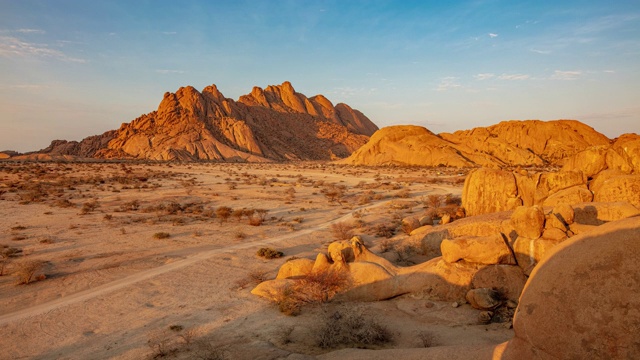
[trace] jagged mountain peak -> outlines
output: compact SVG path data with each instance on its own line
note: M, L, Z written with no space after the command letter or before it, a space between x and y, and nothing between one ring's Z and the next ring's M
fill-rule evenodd
M295 90L290 82L286 81L279 85L269 85L265 90L255 86L250 93L242 96L236 101L225 97L215 84L205 87L201 92L191 86L180 87L175 93L166 92L156 110L123 125L117 130L93 138L91 146L74 146L86 142L63 142L55 143L40 152L62 155L81 155L74 153L75 149L85 149L83 156L110 158L134 158L164 160L199 160L248 161L325 160L345 157L362 145L377 128L365 115L344 104L334 105L322 95L317 95L310 99Z

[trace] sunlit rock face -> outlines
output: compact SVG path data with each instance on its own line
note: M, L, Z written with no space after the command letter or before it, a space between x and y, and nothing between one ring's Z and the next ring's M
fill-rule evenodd
M334 105L321 94L310 98L295 91L289 81L277 86L268 86L265 90L255 86L251 93L243 96L237 101L227 98L213 85L206 87L200 92L191 86L183 87L174 93L166 92L157 110L124 124L117 130L85 139L80 142L54 141L51 146L38 152L54 155L72 155L82 157L150 159L157 160L208 160L261 162L295 160L331 160L345 157L366 143L370 135L379 128L364 115L345 104Z

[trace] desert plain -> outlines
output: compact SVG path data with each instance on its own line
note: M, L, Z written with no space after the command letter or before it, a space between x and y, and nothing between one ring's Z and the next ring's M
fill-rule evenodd
M333 320L348 315L384 328L384 340L364 347L373 348L408 348L459 345L497 344L514 337L510 322L479 324L479 311L468 305L434 300L423 294L412 294L375 302L339 301L305 305L296 317L282 314L274 303L249 293L260 281L275 278L280 265L293 258L314 258L333 241L340 240L333 224L347 225L351 235L359 235L370 250L403 267L426 261L419 247L400 226L403 217L425 213L438 197L437 207L457 204L466 173L465 169L398 167L363 168L318 162L276 164L105 162L3 162L0 166L0 179L4 185L0 199L0 243L5 255L3 274L0 278L0 328L3 359L134 359L167 357L179 359L277 359L281 358L302 359L327 353L342 346L328 347L322 341L322 334ZM25 261L38 264L27 284L21 284ZM268 259L256 255L259 249L267 247L283 253L283 257ZM391 229L392 233L380 234L379 229Z

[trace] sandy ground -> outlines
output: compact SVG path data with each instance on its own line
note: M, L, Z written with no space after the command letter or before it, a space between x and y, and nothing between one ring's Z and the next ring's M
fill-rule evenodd
M250 294L256 276L274 278L280 265L292 256L313 258L334 240L329 225L339 221L358 222L357 230L373 252L381 252L382 238L375 237L370 228L424 212L425 197L432 194L460 194L463 175L459 170L343 167L320 163L282 164L26 163L0 162L0 245L17 253L6 260L5 276L0 276L0 359L130 359L159 358L159 353L166 352L165 358L240 359L304 358L332 351L318 347L317 336L324 321L336 313L358 312L386 326L394 339L385 348L404 348L466 344L497 344L514 336L503 324L477 325L478 311L465 305L455 308L450 304L410 295L375 303L332 303L304 308L299 316L283 316L274 304ZM250 226L247 218L220 220L214 213L220 207L269 210L260 226ZM29 260L45 261L33 283L17 285L19 265ZM256 256L257 249L267 246L285 253L284 258L268 260ZM333 202L323 193L340 186L345 194ZM409 238L399 230L391 240L399 244ZM153 234L168 233L169 238L157 239ZM408 263L424 260L417 255Z

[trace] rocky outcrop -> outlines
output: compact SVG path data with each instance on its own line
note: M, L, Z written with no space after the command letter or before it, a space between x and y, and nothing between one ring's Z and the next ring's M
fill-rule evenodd
M456 132L452 134L442 133L441 137L453 143L467 146L477 151L491 154L506 164L513 165L539 165L544 163L553 164L558 164L564 159L592 146L609 145L609 139L592 128L576 120L566 120L544 121L535 120L513 121L504 121L492 126Z
M637 340L637 335L640 330L640 312L636 311L640 306L640 274L637 270L637 265L640 260L640 216L600 226L588 233L574 237L554 248L532 273L522 292L513 322L515 337L499 345L450 346L434 347L423 349L397 349L375 350L350 349L337 351L320 356L321 359L433 359L439 360L452 359L508 360L527 359L536 360L559 359L635 359L640 357L640 344ZM478 307L491 306L496 302L490 290L476 290L468 296ZM476 295L482 295L483 304L479 304Z
M457 167L475 166L474 162L460 154L452 145L425 128L419 126L404 125L386 127L377 131L364 146L357 150L348 158L339 162L354 165L367 165L371 166L386 165L446 166Z
M378 128L366 116L344 104L333 105L330 101L321 95L310 98L296 92L288 81L281 85L264 88L255 87L250 94L243 96L237 101L224 97L215 85L208 86L200 92L190 86L181 88L175 93L166 92L157 110L122 125L119 129L97 136L87 138L80 142L54 141L49 147L38 152L53 155L72 155L82 157L148 159L159 160L199 160L250 161L255 162L297 160L330 160L345 157L364 144Z
M341 162L346 164L361 165L393 165L475 167L481 166L494 168L520 165L525 166L560 165L564 159L590 147L609 145L609 139L591 128L575 120L566 120L548 121L528 120L526 121L505 121L493 126L436 135L424 127L408 125L386 127L374 134L366 145Z
M95 157L100 150L106 148L109 143L116 135L116 131L112 130L102 134L88 137L79 142L77 141L55 140L47 147L34 153L28 153L25 155L34 154L46 154L55 157L69 155L84 158L90 158Z
M626 174L640 174L640 135L634 134L625 134L614 140L612 144L608 145L592 146L568 158L564 163L563 170L576 170L581 171L589 177L592 177L606 169Z
M510 171L482 168L471 171L468 175L465 181L462 196L462 205L465 209L467 215L470 216L500 211L511 210L523 203L518 197L518 189L515 177Z

